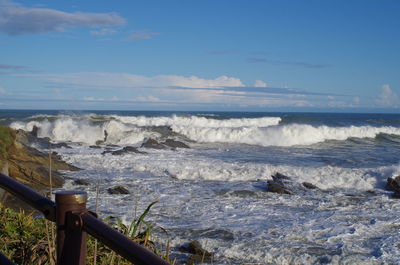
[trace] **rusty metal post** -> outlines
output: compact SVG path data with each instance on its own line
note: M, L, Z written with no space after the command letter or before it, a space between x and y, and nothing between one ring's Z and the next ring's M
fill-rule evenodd
M86 237L86 233L83 229L83 223L81 217L81 215L87 212L86 206L87 196L86 192L80 191L60 191L55 193L56 209L57 240L57 265L67 265L71 264L78 265L85 265L86 263L87 246Z

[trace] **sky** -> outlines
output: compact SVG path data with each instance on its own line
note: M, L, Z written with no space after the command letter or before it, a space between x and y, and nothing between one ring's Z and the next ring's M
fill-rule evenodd
M0 109L148 110L237 111L317 111L340 112L400 112L400 1L394 0L180 0L105 1L48 0L28 1L0 0Z

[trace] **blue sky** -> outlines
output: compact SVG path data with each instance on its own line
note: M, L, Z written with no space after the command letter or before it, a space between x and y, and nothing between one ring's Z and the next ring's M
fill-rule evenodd
M400 106L400 1L392 0L313 1L281 0L201 0L93 1L20 1L0 0L0 109L102 109L145 110L219 110L252 111L290 110L303 111L346 111L399 112Z

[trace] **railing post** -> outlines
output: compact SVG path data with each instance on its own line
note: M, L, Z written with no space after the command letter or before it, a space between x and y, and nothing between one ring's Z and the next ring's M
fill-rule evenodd
M83 223L81 217L81 215L87 212L86 207L87 196L86 192L78 191L59 191L55 193L56 209L57 242L57 265L67 265L71 264L78 265L86 265L86 260L87 250L86 233L83 229Z

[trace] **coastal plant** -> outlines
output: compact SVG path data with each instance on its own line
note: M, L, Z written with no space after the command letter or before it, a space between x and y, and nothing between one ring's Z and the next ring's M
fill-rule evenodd
M41 265L53 265L52 254L48 252L55 252L54 243L48 239L49 233L49 229L53 229L54 225L50 224L46 229L46 220L41 217L37 217L32 214L27 214L23 211L15 211L0 204L0 252L12 260L14 263L22 265L34 264ZM170 251L169 242L165 245L167 246L165 251L160 250L156 243L151 240L153 231L153 225L144 220L151 208L156 202L152 202L146 209L136 221L136 219L127 225L122 222L120 218L108 218L104 221L117 230L161 257L170 263L175 265L175 261L171 261L169 255ZM101 242L97 242L97 253L95 253L96 240L92 237L88 236L87 246L88 244L87 264L92 264L96 260L96 265L122 265L131 264L111 250Z

